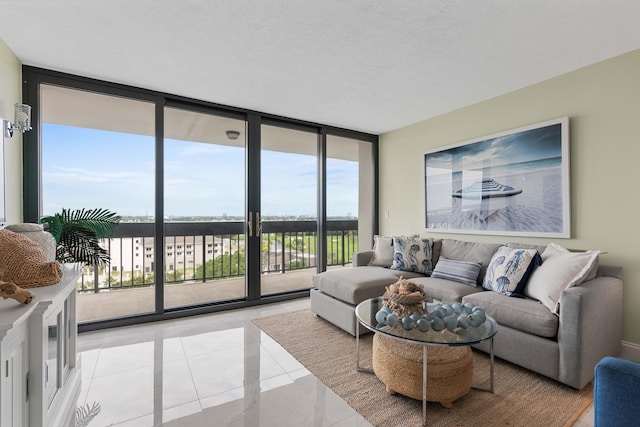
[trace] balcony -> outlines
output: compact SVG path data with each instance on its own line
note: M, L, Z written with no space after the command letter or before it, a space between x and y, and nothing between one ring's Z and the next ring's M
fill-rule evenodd
M245 298L244 222L230 221L214 222L169 222L165 224L165 241L160 246L164 260L164 296L166 308L190 306ZM121 223L112 238L102 242L113 258L109 267L100 269L88 267L78 284L78 322L85 322L154 312L155 306L155 264L157 247L154 237L154 225L150 223ZM277 294L309 288L317 267L316 246L317 233L315 221L264 221L262 229L261 295ZM327 269L349 265L353 254L357 249L357 220L327 221Z

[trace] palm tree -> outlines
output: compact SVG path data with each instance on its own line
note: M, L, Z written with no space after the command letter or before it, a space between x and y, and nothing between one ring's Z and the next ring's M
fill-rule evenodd
M89 265L108 265L110 261L110 254L100 246L100 239L110 237L121 218L107 209L86 209L72 210L63 208L61 213L43 217L39 222L48 224L48 230L54 237L57 243L56 254L56 260L62 263L69 262L79 262Z

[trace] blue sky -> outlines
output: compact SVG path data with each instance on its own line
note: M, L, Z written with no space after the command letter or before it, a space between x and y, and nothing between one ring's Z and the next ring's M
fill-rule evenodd
M488 139L428 154L428 167L441 171L459 170L463 168L467 170L478 169L489 166L493 167L559 157L562 155L562 136L560 123L547 126Z
M57 212L63 208L106 208L126 216L154 215L154 176L155 166L153 137L50 124L43 124L43 210L45 215ZM244 209L244 148L168 140L165 143L165 216L242 216ZM262 215L316 215L316 184L317 162L314 156L267 151L262 152ZM328 216L357 215L358 199L358 162L327 159L328 190Z

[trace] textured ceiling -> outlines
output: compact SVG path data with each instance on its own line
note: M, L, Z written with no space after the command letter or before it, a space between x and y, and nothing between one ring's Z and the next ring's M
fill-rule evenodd
M640 48L640 1L636 0L419 0L306 0L223 0L66 0L54 1L0 0L0 37L24 64L52 69L268 113L374 133L382 133L480 101Z

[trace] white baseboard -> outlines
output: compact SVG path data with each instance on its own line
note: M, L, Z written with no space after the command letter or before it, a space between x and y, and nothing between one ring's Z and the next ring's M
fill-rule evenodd
M622 341L622 347L621 352L619 356L620 358L629 360L640 363L640 345L624 341Z

